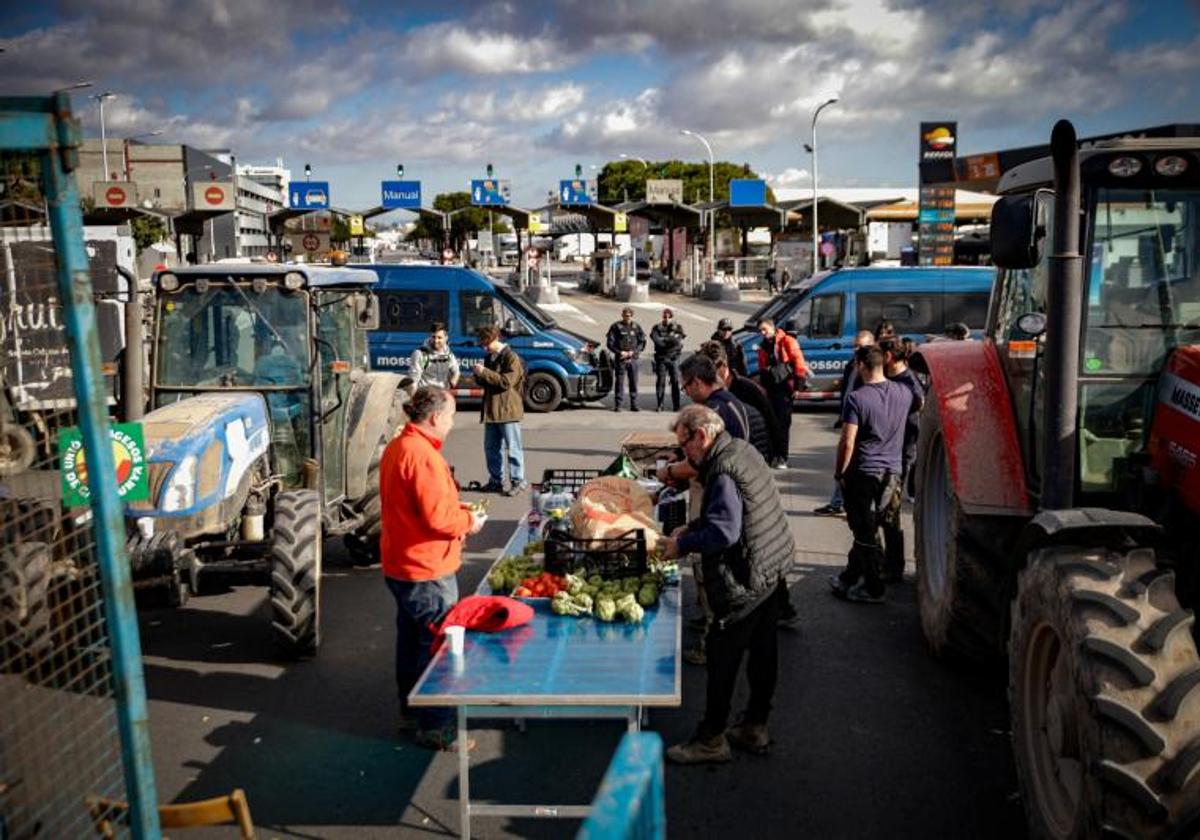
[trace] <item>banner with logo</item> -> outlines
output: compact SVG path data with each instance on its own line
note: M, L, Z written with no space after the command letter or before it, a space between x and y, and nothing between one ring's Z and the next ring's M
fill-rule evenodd
M143 430L141 423L110 424L110 432L115 470L114 478L120 498L127 503L149 499L148 472L145 454ZM90 499L87 464L80 429L71 426L60 433L58 444L61 467L63 500L65 505L70 507L88 504Z
M957 122L920 122L919 155L920 184L936 184L956 181L955 166L957 143Z

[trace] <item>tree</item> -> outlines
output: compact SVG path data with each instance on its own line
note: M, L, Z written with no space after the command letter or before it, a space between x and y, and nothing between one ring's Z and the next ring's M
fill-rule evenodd
M678 179L683 181L684 203L689 204L709 201L709 167L707 162L685 162L677 160L659 161L648 161L646 167L639 161L625 159L606 163L599 173L599 202L608 207L626 201L645 201L645 182L649 179ZM727 161L716 161L713 170L714 200L720 201L729 198L729 181L736 178L758 178L748 164L737 164ZM774 202L774 194L768 186L767 201Z
M167 235L167 228L161 217L144 214L140 214L132 219L131 224L132 234L139 254L148 247L165 239Z
M450 238L452 247L457 250L476 232L488 228L489 211L485 208L472 206L469 193L465 191L439 194L434 198L433 208L446 213L457 211L451 218ZM409 241L427 240L441 242L443 237L443 232L441 220L422 214L417 223L407 237ZM507 232L511 229L506 217L498 213L492 213L493 221L491 229L493 233Z

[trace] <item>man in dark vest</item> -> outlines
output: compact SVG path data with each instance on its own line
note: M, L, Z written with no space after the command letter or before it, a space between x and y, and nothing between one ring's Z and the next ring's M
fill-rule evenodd
M697 552L704 570L704 590L713 618L705 637L707 664L706 712L691 740L671 747L666 756L677 763L690 764L730 761L732 746L761 755L772 745L766 724L777 679L778 663L776 628L779 600L775 596L777 583L793 564L795 547L777 488L765 459L748 442L729 437L720 416L702 405L688 405L677 415L672 429L687 459L698 469L703 491L701 514L662 542L667 558ZM745 655L750 698L740 722L726 730L736 678Z
M646 336L641 326L633 320L633 308L625 307L622 311L622 318L611 325L606 335L606 347L613 355L615 374L614 399L613 411L620 411L625 379L628 378L630 409L635 412L639 410L637 402L637 392L638 358L646 345Z

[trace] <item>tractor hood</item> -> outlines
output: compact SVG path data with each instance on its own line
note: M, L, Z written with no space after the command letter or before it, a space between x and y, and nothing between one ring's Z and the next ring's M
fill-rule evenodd
M149 500L127 504L126 516L133 518L152 517L157 525L182 532L184 536L225 531L230 508L240 509L250 467L268 452L270 434L264 397L255 393L209 393L191 397L147 413L142 422L147 453L150 493Z

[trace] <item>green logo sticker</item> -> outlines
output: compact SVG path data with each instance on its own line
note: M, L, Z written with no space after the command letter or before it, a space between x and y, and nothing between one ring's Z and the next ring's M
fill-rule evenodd
M110 424L110 433L118 494L125 503L149 499L148 474L145 456L143 429L141 423ZM61 431L58 442L62 476L62 488L64 504L70 507L88 504L90 500L87 466L81 433L76 426Z
M1101 359L1095 357L1091 357L1085 360L1085 369L1090 372L1098 371L1102 369L1103 363Z

